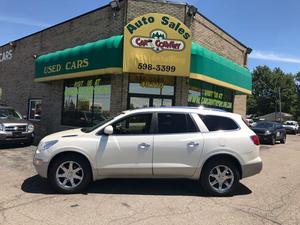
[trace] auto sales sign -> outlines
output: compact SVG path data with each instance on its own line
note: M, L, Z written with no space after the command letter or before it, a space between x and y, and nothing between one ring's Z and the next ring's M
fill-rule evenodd
M125 26L124 33L124 47L123 68L124 72L163 75L190 76L190 60L191 42L192 38L190 29L177 19L171 16L165 14L151 13L136 18Z

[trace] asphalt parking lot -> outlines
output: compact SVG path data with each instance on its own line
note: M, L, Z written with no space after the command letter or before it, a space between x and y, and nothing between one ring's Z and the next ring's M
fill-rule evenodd
M279 144L272 146L261 145L261 154L264 164L262 174L242 180L238 191L231 197L220 198L207 196L193 180L105 180L94 183L84 194L68 195L60 195L53 193L46 181L37 176L32 165L32 157L35 147L0 149L0 223L5 225L14 224L124 224L240 224L300 224L300 136L289 135L285 145Z

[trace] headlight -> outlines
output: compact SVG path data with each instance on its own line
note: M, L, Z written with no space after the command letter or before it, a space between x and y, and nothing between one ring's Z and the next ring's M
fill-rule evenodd
M270 135L271 133L268 129L266 132L265 130L265 135Z
M42 151L46 150L50 148L58 142L58 140L51 140L53 141L48 141L43 143L41 142L38 147L38 150L42 150Z
M34 125L30 124L28 126L28 132L32 133L34 130Z
M4 127L1 123L0 126L0 131L4 131Z

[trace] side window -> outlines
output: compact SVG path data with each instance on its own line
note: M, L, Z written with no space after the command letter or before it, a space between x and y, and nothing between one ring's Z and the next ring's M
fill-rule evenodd
M136 115L130 116L120 121L119 121L112 125L114 129L114 134L119 135L133 135L148 134L150 133L150 129L152 117L152 114L138 114L140 115Z
M235 130L239 128L237 124L232 119L225 117L219 116L205 115L199 115L199 116L202 120L208 129L210 131L229 130Z
M194 132L198 132L198 130L190 116L185 114L167 113L159 113L158 116L158 133L161 134L166 134L183 133Z
M30 120L39 120L41 119L42 109L42 100L40 99L30 99L29 101L28 118Z

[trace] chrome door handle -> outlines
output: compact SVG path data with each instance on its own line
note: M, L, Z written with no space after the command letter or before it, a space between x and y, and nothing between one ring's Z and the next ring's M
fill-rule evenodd
M190 148L193 148L200 145L199 144L198 142L191 142L189 143L188 144L189 149Z
M149 149L150 145L145 143L142 143L138 145L138 149L141 150L146 150L147 151Z

